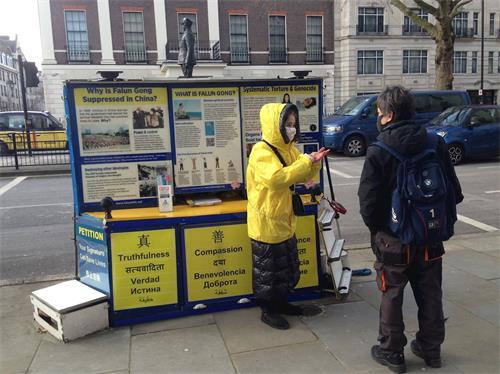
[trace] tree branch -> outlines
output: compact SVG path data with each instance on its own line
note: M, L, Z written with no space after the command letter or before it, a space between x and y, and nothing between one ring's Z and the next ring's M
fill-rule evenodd
M407 16L416 24L425 29L432 38L435 38L437 31L435 26L426 20L420 17L409 8L400 0L391 0L391 4L397 7L401 12Z
M458 0L453 2L452 3L452 10L450 13L450 17L453 18L458 15L458 14L464 6L472 2L474 0Z
M429 13L435 16L438 14L438 9L432 6L426 2L422 0L413 0L419 7L428 13Z

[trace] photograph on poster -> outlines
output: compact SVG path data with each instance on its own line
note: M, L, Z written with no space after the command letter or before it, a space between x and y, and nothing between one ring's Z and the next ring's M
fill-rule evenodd
M82 142L83 150L96 152L100 151L104 152L121 151L130 150L130 139L128 126L121 124L115 124L111 125L107 125L104 129L100 126L82 126L81 131Z
M155 180L147 180L149 181L144 181L140 183L139 184L139 193L140 197L152 197L157 196L157 185Z
M133 112L133 129L136 130L150 128L164 128L163 110L158 106L145 110L138 106Z
M201 101L199 100L174 100L174 104L175 112L174 112L176 120L202 120Z
M214 136L215 134L215 125L214 121L205 121L205 136Z

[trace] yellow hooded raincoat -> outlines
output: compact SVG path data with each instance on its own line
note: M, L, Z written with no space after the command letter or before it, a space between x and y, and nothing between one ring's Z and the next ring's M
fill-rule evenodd
M284 127L282 112L289 104L265 104L260 111L260 117L263 139L277 148L287 165L285 168L271 148L262 141L255 144L250 155L246 176L247 186L248 205L247 212L248 234L251 239L271 244L283 242L294 235L296 228L296 219L292 209L292 193L288 187L293 184L306 182L314 177L320 170L321 162L313 164L310 158L299 151L291 141L286 144L280 128ZM297 118L297 135L299 132L299 124Z

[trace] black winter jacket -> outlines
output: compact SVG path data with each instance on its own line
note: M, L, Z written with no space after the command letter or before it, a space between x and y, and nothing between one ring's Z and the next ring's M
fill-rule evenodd
M295 236L281 243L274 244L270 244L252 240L253 270L253 291L256 298L270 301L285 300L289 294L297 284L300 278L299 262L297 244L297 240Z
M373 236L379 230L386 231L390 208L391 194L396 184L396 173L399 161L386 151L377 146L370 146L368 149L360 181L358 192L360 207L360 214ZM399 121L384 128L377 138L400 153L407 156L415 155L425 148L426 142L426 129L412 121ZM463 200L461 187L450 160L443 140L439 138L438 151L445 166L448 178L450 178L454 187L457 204Z

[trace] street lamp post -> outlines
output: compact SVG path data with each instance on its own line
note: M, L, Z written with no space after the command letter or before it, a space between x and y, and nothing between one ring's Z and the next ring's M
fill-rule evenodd
M481 0L481 56L480 77L480 81L479 100L480 104L484 104L484 93L483 89L484 79L484 0Z

